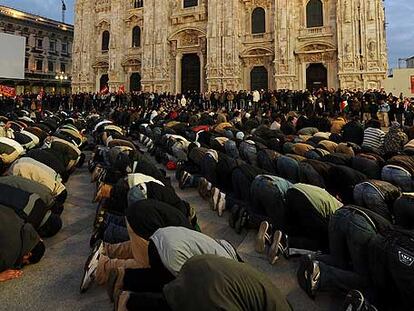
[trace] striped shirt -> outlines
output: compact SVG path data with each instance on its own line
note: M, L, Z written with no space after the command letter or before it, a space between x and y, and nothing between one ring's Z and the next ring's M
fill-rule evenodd
M383 146L384 142L385 134L381 129L373 128L369 127L371 128L367 128L364 132L364 137L362 146L371 148L377 151L379 151Z

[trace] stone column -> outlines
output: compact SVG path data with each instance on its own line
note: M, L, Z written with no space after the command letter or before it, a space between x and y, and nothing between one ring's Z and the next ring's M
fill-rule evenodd
M176 64L175 83L175 92L177 93L181 93L181 82L182 60L183 54L181 53L177 53L176 58Z
M198 55L200 62L200 92L203 93L204 91L204 56L202 52L201 51L196 54Z

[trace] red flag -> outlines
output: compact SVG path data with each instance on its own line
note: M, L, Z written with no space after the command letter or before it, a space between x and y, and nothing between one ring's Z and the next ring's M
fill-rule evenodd
M411 93L414 94L414 76L411 76Z
M125 93L125 86L123 85L121 85L118 90L118 93L121 94Z
M0 85L0 94L4 96L11 97L15 97L16 95L16 90L15 88L6 86Z
M38 93L37 100L40 101L41 101L45 93L43 87L40 89L39 95Z
M104 86L101 90L100 93L102 94L106 94L110 91L109 90L108 86Z

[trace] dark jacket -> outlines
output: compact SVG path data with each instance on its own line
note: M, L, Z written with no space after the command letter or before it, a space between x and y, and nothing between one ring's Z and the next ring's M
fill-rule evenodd
M36 231L31 224L26 223L20 218L16 214L12 209L0 205L0 224L1 222L0 231L0 271L2 271L16 267L20 265L23 256L27 254L36 246L40 239L40 238Z

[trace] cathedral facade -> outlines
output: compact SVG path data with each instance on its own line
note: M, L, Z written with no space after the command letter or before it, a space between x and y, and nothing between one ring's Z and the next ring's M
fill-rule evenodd
M202 91L272 89L315 89L320 87L339 88L381 88L387 72L387 55L384 6L383 0L75 0L75 34L73 48L72 92L95 92L107 87L114 92L124 87L127 92L136 90L181 93L189 90Z

